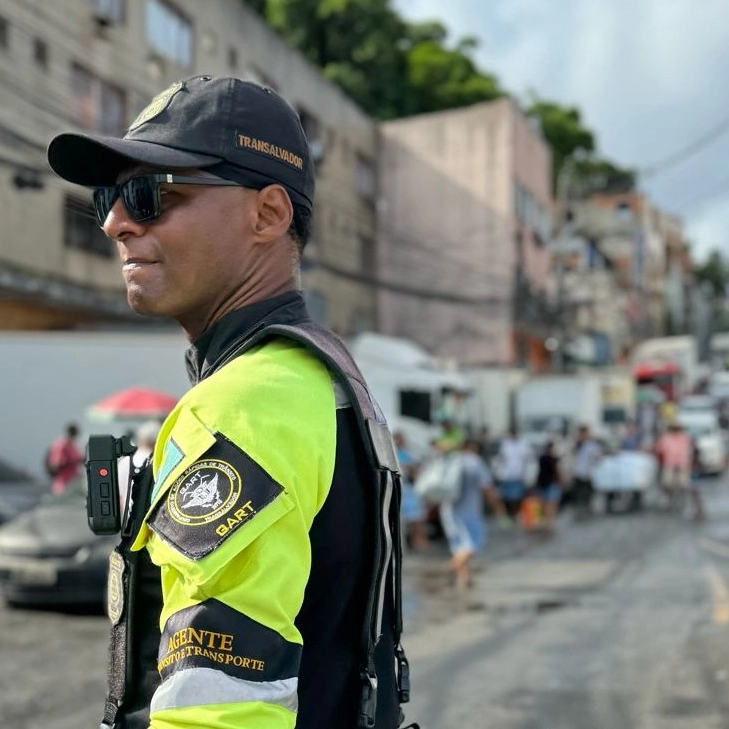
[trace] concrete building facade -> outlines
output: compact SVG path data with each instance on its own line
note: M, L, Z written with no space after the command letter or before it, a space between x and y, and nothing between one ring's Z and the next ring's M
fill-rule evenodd
M238 76L272 86L298 110L317 161L317 198L313 237L306 251L303 279L314 314L345 336L375 325L375 300L371 281L362 274L374 257L377 132L376 124L299 53L291 49L245 4L228 0L66 0L50 3L39 0L0 0L0 201L4 214L0 245L0 328L62 328L94 323L135 319L126 304L116 255L90 215L89 193L52 176L45 159L45 147L56 132L73 129L120 134L156 93L178 79L202 73Z
M562 275L562 299L571 315L572 338L591 336L605 337L609 340L612 359L617 359L639 340L667 333L668 319L675 319L677 334L688 326L686 293L688 259L683 242L683 232L680 220L663 212L640 192L597 194L588 199L570 202L569 218L554 248L554 266Z
M642 193L635 191L627 193L603 194L594 195L590 203L597 211L601 211L613 220L612 227L621 229L619 233L604 237L601 246L605 254L618 264L622 272L629 275L631 303L628 312L633 340L662 335L665 329L666 232L662 223L661 211Z
M511 100L504 99L460 109L416 116L381 125L377 262L378 280L378 327L383 333L410 337L435 354L469 364L510 365L537 359L544 333L519 308L520 299L545 297L549 286L550 187L551 161L546 143ZM533 341L535 353L528 350Z

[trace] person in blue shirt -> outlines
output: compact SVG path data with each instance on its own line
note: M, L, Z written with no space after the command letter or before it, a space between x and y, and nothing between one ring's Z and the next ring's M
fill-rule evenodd
M405 436L399 431L393 434L399 464L402 470L402 494L401 515L405 528L405 535L408 546L413 550L420 551L428 547L427 523L426 524L427 515L425 506L415 490L414 483L418 469L418 461L408 448Z
M460 453L461 463L461 484L460 493L454 501L442 504L440 508L440 516L452 556L448 565L455 575L455 583L458 588L465 588L472 584L471 564L475 554L479 553L484 549L487 539L487 531L484 511L486 501L500 520L505 517L504 507L494 485L492 475L486 463L479 454L479 441L468 437L461 447Z

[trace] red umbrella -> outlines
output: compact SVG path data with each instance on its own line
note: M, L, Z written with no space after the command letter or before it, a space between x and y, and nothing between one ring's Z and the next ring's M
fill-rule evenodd
M96 402L89 410L89 417L97 419L126 419L159 418L165 417L177 404L177 398L169 394L148 388L136 386L131 387L110 395Z

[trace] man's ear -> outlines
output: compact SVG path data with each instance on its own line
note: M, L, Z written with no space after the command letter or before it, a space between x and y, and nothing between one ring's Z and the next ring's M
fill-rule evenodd
M265 242L278 239L286 234L290 228L293 218L293 207L287 192L281 185L273 184L258 191L256 198L256 209L255 232L260 239Z

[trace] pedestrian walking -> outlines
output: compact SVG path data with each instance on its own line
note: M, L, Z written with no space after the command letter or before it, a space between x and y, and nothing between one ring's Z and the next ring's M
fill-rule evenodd
M53 441L46 453L46 470L52 478L51 489L53 494L62 494L70 482L80 475L83 461L83 454L76 443L79 433L79 426L75 423L70 423L66 425L64 434Z
M528 443L519 437L517 429L512 427L507 437L502 440L497 458L497 465L499 477L499 490L507 515L513 519L517 518L526 490L527 472L534 458L532 450Z
M392 437L342 341L310 319L298 282L302 251L308 240L314 197L314 162L296 111L272 90L233 78L197 76L170 85L141 112L122 139L70 133L55 136L47 150L51 167L67 181L92 187L97 220L118 251L130 306L138 314L175 318L191 342L185 358L192 385L163 423L153 454L153 479L146 473L133 499L130 534L111 557L110 582L112 630L108 694L102 727L186 729L369 727L396 729L409 691L407 662L400 645L399 476Z
M446 452L458 450L461 448L466 438L466 433L464 428L451 419L447 418L442 420L441 425L441 432L436 440L435 445L440 452Z
M486 544L487 532L484 511L485 503L489 503L497 517L503 517L503 506L486 463L478 453L479 441L472 438L466 438L460 449L460 488L456 500L443 502L440 506L440 516L451 554L449 569L453 572L456 586L461 589L470 586L472 582L471 564L474 556L482 551Z
M393 437L402 474L402 503L401 507L402 517L405 527L406 544L415 551L424 551L429 545L427 530L427 509L415 489L414 484L418 471L418 461L408 448L404 433L398 431L393 433Z
M578 428L575 445L575 452L573 466L573 484L575 512L575 518L580 521L592 515L592 500L594 491L592 481L593 472L602 454L602 450L598 443L593 440L588 425L582 425Z
M559 458L556 454L553 442L548 440L538 461L538 473L536 483L536 494L540 502L541 509L540 520L540 527L545 531L551 533L554 529L555 521L562 494L563 482L560 469Z
M691 437L678 422L674 421L668 426L667 431L660 436L655 446L655 453L660 463L661 473L660 479L662 489L669 503L670 508L677 509L683 504L685 496L689 494L694 506L694 519L699 520L705 519L705 512L701 495L698 485L698 473L700 469L700 455L697 447Z

